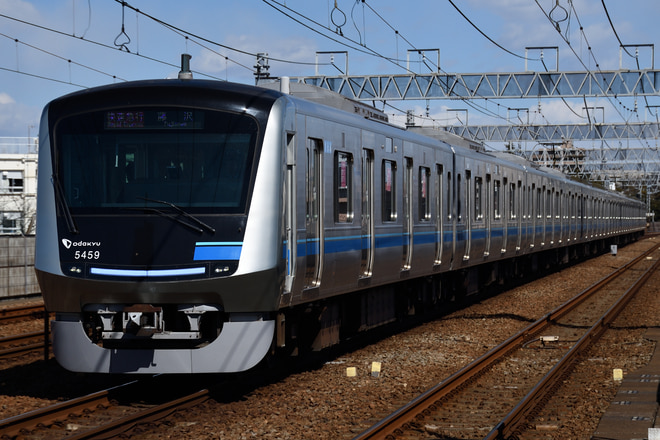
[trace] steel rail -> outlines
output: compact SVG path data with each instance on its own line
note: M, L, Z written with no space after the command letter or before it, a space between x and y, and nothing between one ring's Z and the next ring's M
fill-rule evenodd
M122 385L59 403L5 419L0 421L0 435L12 437L20 434L22 431L34 429L37 425L49 425L58 420L64 419L72 413L81 412L87 408L96 407L100 405L110 405L110 394L133 385L138 381L133 381Z
M0 347L17 342L40 338L42 342L12 347L0 350L0 358L7 357L15 354L43 349L45 344L44 339L44 331L38 331L19 335L14 335L0 338Z
M532 389L512 410L483 440L492 440L506 438L514 434L526 417L539 405L552 389L556 387L564 374L568 371L580 354L584 353L594 342L598 340L634 296L646 283L649 279L660 267L660 258L653 265L640 276L637 280L580 339L566 354Z
M0 322L4 323L9 322L18 321L27 318L40 318L45 312L44 305L34 305L32 306L26 306L14 308L4 309L0 309Z
M125 417L101 426L83 432L79 434L66 437L70 440L105 439L114 437L128 430L141 423L150 422L163 418L176 411L182 409L197 405L209 399L211 395L207 389L203 389L194 393L172 401L170 401Z
M434 406L436 402L445 399L454 391L462 388L485 372L501 360L505 354L522 346L545 328L575 308L605 285L642 260L659 248L659 243L633 260L622 266L589 287L572 299L564 303L555 309L460 370L447 378L369 428L356 436L352 440L383 439L403 429L418 416Z

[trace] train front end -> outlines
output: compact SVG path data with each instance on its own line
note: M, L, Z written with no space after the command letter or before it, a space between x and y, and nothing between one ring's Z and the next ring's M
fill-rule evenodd
M129 83L82 91L53 101L45 109L41 120L36 252L35 267L47 310L56 314L52 326L53 350L60 365L76 372L117 373L199 373L244 371L259 363L271 348L274 331L273 312L277 309L282 281L282 175L280 137L274 109L278 93L225 83L190 80L166 80Z

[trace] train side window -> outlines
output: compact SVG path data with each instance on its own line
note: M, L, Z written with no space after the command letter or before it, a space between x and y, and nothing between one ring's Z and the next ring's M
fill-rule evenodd
M335 222L340 223L351 223L354 217L353 202L353 158L352 154L338 151L336 151L335 156L334 177L335 181L334 190Z
M509 218L511 219L515 219L516 217L516 188L515 183L511 183L509 186Z
M396 162L388 160L383 160L382 179L382 210L383 208L382 217L384 222L391 222L396 221Z
M444 187L444 172L443 165L437 163L436 167L437 177L436 193L435 191L436 206L437 210L436 215L439 220L439 224L443 221L444 207L442 198L445 194Z
M501 184L500 180L495 180L493 188L493 216L496 220L501 218Z
M541 188L537 188L536 203L536 216L539 220L540 219L542 218L542 197L543 193Z
M461 174L457 175L456 187L457 201L456 200L457 210L457 221L460 222L462 221L462 207L461 203L462 199L461 188Z
M419 167L419 186L418 191L419 221L430 221L431 217L431 205L429 202L429 185L430 177L431 173L430 168L424 167Z
M451 222L452 216L452 184L451 186L452 180L451 171L447 171L447 185L446 192L447 196L446 199L447 205L446 203L447 220Z
M482 188L483 184L482 177L475 177L474 182L474 216L475 220L483 220L482 194Z

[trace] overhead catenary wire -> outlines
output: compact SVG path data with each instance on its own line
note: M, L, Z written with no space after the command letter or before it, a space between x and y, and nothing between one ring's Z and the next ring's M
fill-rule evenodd
M106 76L124 81L128 81L126 79L83 64L74 61L70 59L38 47L34 45L30 44L8 35L0 32L0 36L8 39L13 41L17 44L21 43L20 44L48 55L66 62L100 74Z
M72 34L42 25L37 24L0 13L0 17L33 27L39 29L70 38L71 38L101 47L114 51L118 51L116 47L90 39L76 36ZM167 66L179 69L180 65L155 58L138 53L132 53L123 52L124 54L138 57L146 60L151 61ZM196 72L208 78L221 80L222 79L202 72Z
M517 54L498 43L490 37L484 32L467 17L461 10L461 9L456 6L452 0L447 0L457 11L470 25L489 41L505 52L518 58L530 60L537 61L537 59L530 58Z
M404 70L410 74L415 75L415 73L399 64L404 60L385 56L373 49L354 40L345 35L338 35L333 30L305 15L292 9L286 5L276 0L261 0L279 12L310 30L332 41L359 52L378 57L387 61ZM481 106L463 98L463 102L477 112L500 119L505 119L500 115L482 106ZM365 0L361 1L365 5L391 29L401 35L401 33L380 14L375 11ZM414 50L419 50L409 40L402 36L402 40L406 42ZM319 28L338 36L330 36L319 30ZM406 115L406 112L397 108L387 104L394 109ZM439 66L436 66L439 72L446 74ZM303 20L312 24L306 24ZM293 16L294 13L299 19Z
M191 31L185 30L179 27L169 23L154 16L146 13L142 10L132 6L123 0L114 0L118 3L135 11L141 15L165 27L187 35L203 42L221 47L231 51L245 55L248 55L256 58L258 54L253 52L248 51L233 47L210 39L197 34ZM270 61L302 65L313 65L316 63L307 62L303 62L292 60L288 60L275 57L269 57Z

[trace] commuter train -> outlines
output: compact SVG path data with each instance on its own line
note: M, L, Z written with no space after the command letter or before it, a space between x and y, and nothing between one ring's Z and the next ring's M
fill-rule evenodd
M60 365L72 371L102 373L197 373L236 372L250 369L271 355L292 355L327 347L363 331L471 294L524 273L593 254L634 239L645 232L645 208L640 202L569 180L555 171L539 168L517 156L483 151L461 141L448 143L438 130L393 127L381 111L319 88L282 79L267 88L184 78L130 82L85 90L56 99L46 106L41 119L36 250L35 266L47 310L56 314L52 326L53 351Z

